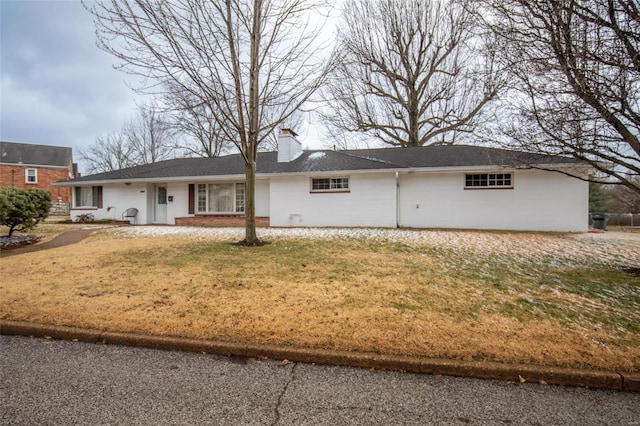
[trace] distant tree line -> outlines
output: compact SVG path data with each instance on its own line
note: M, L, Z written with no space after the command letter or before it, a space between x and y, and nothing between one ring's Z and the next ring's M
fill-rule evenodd
M590 200L589 207L589 211L593 213L601 213L640 214L640 195L624 185L606 185L595 182L590 182L589 189Z

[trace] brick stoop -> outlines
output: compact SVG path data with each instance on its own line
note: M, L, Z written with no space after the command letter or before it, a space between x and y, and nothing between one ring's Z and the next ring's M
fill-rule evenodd
M243 227L245 224L245 215L200 215L202 216L186 217L175 217L175 224L178 226L193 226L216 227ZM256 217L256 226L261 227L268 227L270 224L270 217Z

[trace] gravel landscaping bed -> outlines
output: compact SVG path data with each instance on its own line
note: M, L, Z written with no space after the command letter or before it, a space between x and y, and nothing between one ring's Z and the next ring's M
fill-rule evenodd
M14 235L10 237L0 237L0 250L4 250L12 248L16 248L25 246L33 244L37 242L42 239L42 235Z

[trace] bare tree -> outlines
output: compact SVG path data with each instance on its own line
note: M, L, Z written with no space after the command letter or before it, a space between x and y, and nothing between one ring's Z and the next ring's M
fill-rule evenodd
M96 138L95 143L85 149L79 151L80 157L87 166L87 173L98 173L112 171L136 165L132 160L131 152L132 148L127 139L122 132L116 132Z
M508 120L508 124L502 126L509 138L508 143L522 150L539 153L569 155L588 163L608 180L623 184L634 191L640 193L639 181L634 178L640 175L640 8L637 0L492 0L483 3L490 6L484 10L487 25L501 40L501 61L513 73Z
M625 213L640 214L640 194L634 191L627 186L619 185L610 185L605 187L605 192L609 197L609 205L610 211L621 213ZM640 177L635 177L633 180L637 181L636 184L640 186Z
M235 147L234 143L228 139L216 120L213 103L201 101L189 91L182 90L180 86L172 85L172 89L163 95L170 117L170 125L182 136L176 140L175 147L190 156L207 157L216 157L231 150Z
M165 117L155 104L139 106L136 116L126 123L120 131L111 133L97 138L95 143L87 148L80 151L80 157L88 164L88 173L95 173L111 171L143 164L149 164L175 157L176 152L173 140L173 132Z
M173 138L173 131L165 116L161 113L159 107L154 104L140 106L136 117L132 120L123 128L122 132L130 149L131 162L137 165L142 164L149 164L175 157L176 152L174 147Z
M326 115L326 120L333 133L346 132L364 133L394 146L419 146L434 142L451 143L456 133L472 132L480 112L487 103L495 97L501 84L492 68L491 52L485 39L476 33L477 28L475 15L465 7L469 2L465 0L355 0L345 3L342 22L339 29L338 44L341 61L331 78L327 97L332 112Z
M211 105L210 111L226 138L236 144L245 162L245 245L259 245L255 223L255 177L258 146L307 101L323 82L326 74L325 58L318 52L317 39L323 21L312 15L319 7L319 0L212 0L207 2L195 0L156 1L150 0L109 0L88 8L96 18L99 47L122 61L121 68L128 72L143 76L155 85L146 89L165 93L177 87L193 96L197 105Z
M352 150L363 149L380 148L385 146L385 143L378 139L372 138L365 133L347 132L342 128L340 128L325 121L324 134L322 138L324 146L329 149L338 150ZM324 115L325 120L329 117Z

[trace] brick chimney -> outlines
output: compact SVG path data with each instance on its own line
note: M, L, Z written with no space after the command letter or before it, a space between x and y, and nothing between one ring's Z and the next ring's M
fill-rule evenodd
M302 145L296 138L297 134L292 130L287 128L282 128L278 137L278 151L277 162L289 162L294 160L302 154Z

